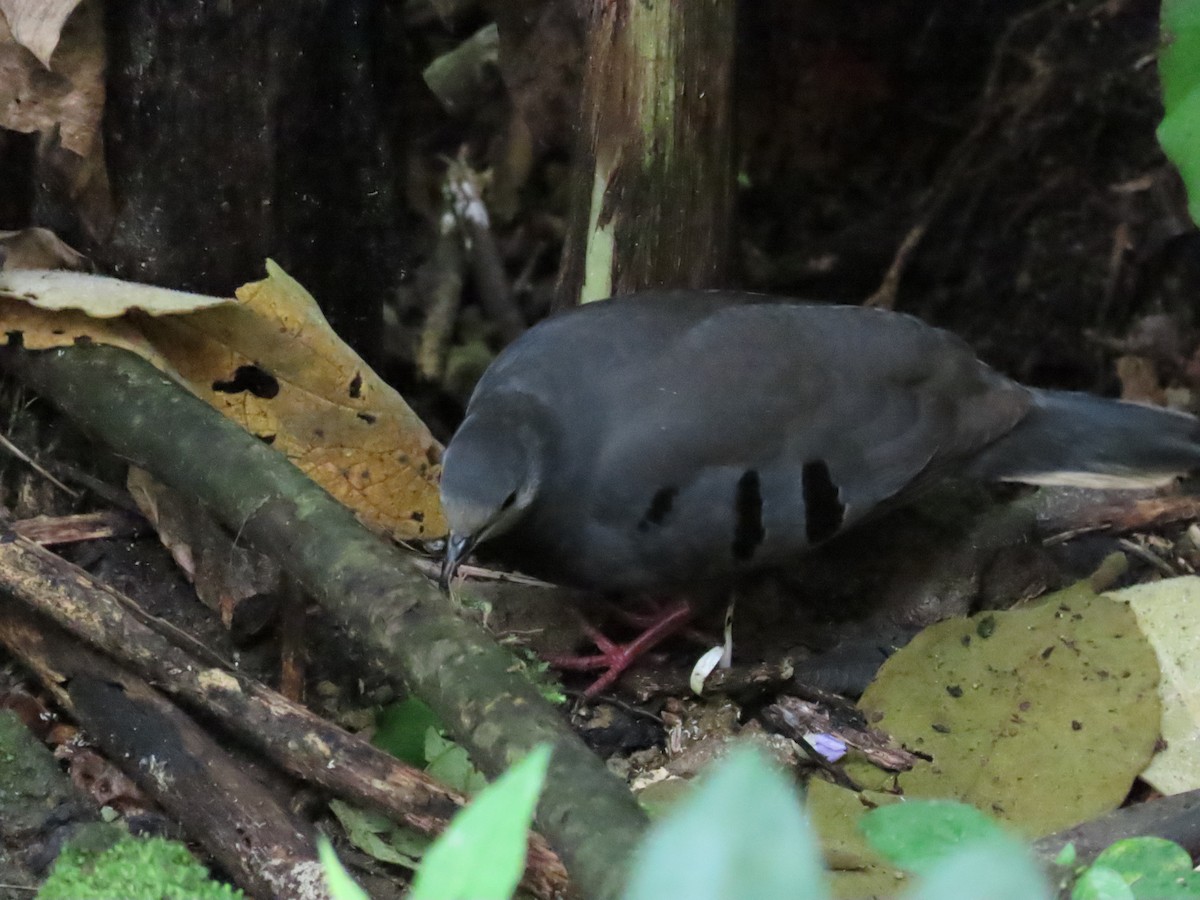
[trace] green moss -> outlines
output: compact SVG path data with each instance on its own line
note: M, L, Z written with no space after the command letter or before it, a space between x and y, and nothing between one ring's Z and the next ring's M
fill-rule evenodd
M196 861L182 844L158 838L140 839L126 837L104 850L88 849L86 840L73 840L61 853L50 875L37 895L37 900L160 900L235 900L244 896L241 891L210 879L205 868Z

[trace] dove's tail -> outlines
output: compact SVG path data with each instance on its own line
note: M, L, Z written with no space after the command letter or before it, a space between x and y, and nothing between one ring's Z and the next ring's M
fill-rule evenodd
M982 478L1029 483L1097 487L1145 487L1165 483L1173 477L1200 470L1200 421L1193 416L1160 408L1065 391L1034 390L1034 404L1029 413L1013 430L986 449L974 462L972 470Z

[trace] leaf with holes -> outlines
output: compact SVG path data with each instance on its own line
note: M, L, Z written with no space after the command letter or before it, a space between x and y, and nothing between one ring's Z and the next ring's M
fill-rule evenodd
M400 540L439 536L445 532L437 490L441 447L399 394L379 378L330 328L311 294L269 260L267 278L239 288L237 301L173 291L72 272L17 271L0 273L0 334L19 332L23 346L40 349L71 345L80 337L133 350L164 369L172 369L202 398L280 452L373 527Z

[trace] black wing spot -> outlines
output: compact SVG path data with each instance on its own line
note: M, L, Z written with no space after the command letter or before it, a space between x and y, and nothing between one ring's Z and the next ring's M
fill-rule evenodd
M804 464L802 475L802 484L805 507L806 532L809 544L817 544L829 538L839 530L844 520L845 504L841 501L839 490L832 480L828 466L822 459Z
M349 391L348 391L350 398L357 399L361 397L363 380L361 373L356 373L349 384Z
M637 527L639 531L644 532L653 527L662 525L673 508L674 501L678 493L678 489L674 487L666 487L657 491L654 495L649 506L639 522Z
M375 424L377 417L372 414L360 412L356 414L359 419L370 425Z
M254 396L264 399L271 399L279 395L280 387L278 380L266 370L254 365L244 365L237 368L232 379L227 381L215 381L212 386L212 391L232 394L248 392Z
M740 561L749 561L763 541L765 534L762 518L762 502L760 476L756 470L751 469L744 472L738 482L735 497L735 511L736 521L732 546L733 557Z

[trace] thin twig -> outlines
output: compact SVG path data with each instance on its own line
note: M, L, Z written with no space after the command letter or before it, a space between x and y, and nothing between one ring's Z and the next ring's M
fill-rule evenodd
M79 499L81 495L73 489L64 484L18 447L4 434L0 432L0 445L7 449L13 455L30 466L33 470L74 499Z

